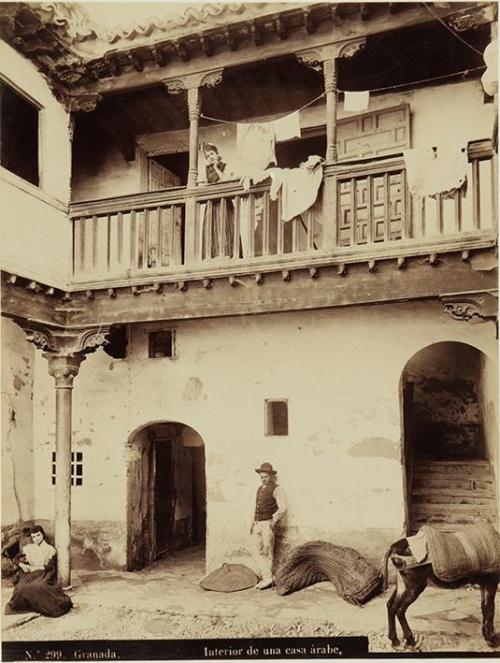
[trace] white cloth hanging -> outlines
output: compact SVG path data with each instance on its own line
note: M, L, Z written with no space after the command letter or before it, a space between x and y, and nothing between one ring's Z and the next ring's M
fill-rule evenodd
M435 196L439 194L450 195L463 186L466 181L468 164L467 150L466 146L437 146L411 149L404 152L408 186L411 193L418 196Z
M369 104L369 91L356 91L358 92L344 91L344 110L347 112L359 112L367 109Z
M299 110L288 115L273 122L275 130L276 140L277 142L289 140L301 137L300 120Z
M275 145L275 130L273 121L265 123L237 123L237 168L241 177L249 176L256 172L260 172L269 166L276 164Z
M271 200L276 200L279 194L281 195L281 219L286 222L298 216L310 208L316 201L323 176L323 158L315 155L310 157L297 168L287 169L274 168L268 169L272 179L270 194Z

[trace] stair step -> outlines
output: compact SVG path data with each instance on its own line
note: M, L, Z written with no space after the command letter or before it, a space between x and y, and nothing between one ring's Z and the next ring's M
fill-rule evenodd
M422 518L427 518L431 517L439 520L448 521L463 520L463 518L471 518L475 519L488 518L496 518L496 508L484 505L468 504L451 505L447 504L413 504L410 512L412 521Z
M426 459L420 460L416 459L414 463L415 466L427 466L434 467L441 466L450 467L469 466L486 467L490 467L490 461L483 459L475 459L445 460L430 460Z
M432 465L426 464L424 465L415 465L413 469L413 475L434 477L436 476L451 477L474 477L486 479L491 479L492 475L490 465L468 465L464 464L458 465L436 464Z
M492 479L464 477L456 478L427 475L423 476L419 475L413 477L413 490L459 490L485 491L494 496L495 492L494 484ZM472 481L474 481L475 488L472 488Z
M485 505L495 507L496 503L495 497L488 492L468 491L446 491L412 490L412 504L448 504L451 506L466 504Z
M468 517L464 516L455 518L453 519L436 516L429 516L425 517L421 517L412 519L412 530L416 531L423 525L427 525L439 527L444 529L446 528L450 531L464 526L477 524L480 522L484 522L495 525L495 519L493 516L487 517Z

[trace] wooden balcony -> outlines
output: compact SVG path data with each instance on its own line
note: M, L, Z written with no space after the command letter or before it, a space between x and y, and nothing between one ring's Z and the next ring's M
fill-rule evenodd
M330 165L325 168L324 179L317 204L305 214L288 222L282 222L278 201L271 200L269 185L256 186L246 191L235 181L188 189L184 187L73 204L70 213L73 229L73 290L151 283L157 279L166 282L327 265L405 257L451 251L465 251L494 245L496 238L496 180L494 155L488 140L469 144L469 164L466 190L455 193L450 199L441 194L435 198L415 199L408 191L403 157L366 162Z

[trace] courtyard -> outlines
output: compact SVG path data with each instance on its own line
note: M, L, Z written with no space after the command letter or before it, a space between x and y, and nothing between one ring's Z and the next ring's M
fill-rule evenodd
M204 574L203 555L201 549L189 549L158 561L142 571L130 572L113 570L73 571L73 587L70 591L74 605L74 609L61 618L52 619L30 613L3 616L3 641L86 640L208 639L219 638L326 637L358 635L368 635L370 653L393 652L386 636L386 603L392 587L362 607L357 607L342 600L331 583L323 582L284 597L271 590L260 591L253 588L233 593L206 592L198 585ZM417 639L417 646L409 650L402 645L397 651L402 653L419 652L480 652L484 654L500 651L498 647L492 650L481 637L480 590L474 587L445 591L430 586L408 611L409 620ZM12 591L8 579L2 590L3 609Z

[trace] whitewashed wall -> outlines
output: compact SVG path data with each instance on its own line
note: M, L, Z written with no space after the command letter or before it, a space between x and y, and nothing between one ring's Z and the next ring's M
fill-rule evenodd
M1 451L2 469L2 526L32 519L34 514L35 477L34 466L33 439L33 374L34 348L25 340L24 332L11 321L2 317L1 326L2 345L1 368L1 419L2 441Z
M71 148L69 128L69 116L61 104L55 100L45 80L31 63L6 44L0 41L0 74L3 80L36 102L41 108L39 115L39 146L40 186L35 186L0 166L0 197L2 203L1 254L2 268L47 284L62 287L68 282L71 266L72 241L67 212L70 194Z
M172 421L188 424L200 434L205 443L207 484L207 564L212 569L224 560L245 558L248 548L247 534L258 477L252 470L265 460L275 464L289 499L288 538L296 544L319 537L354 546L371 557L379 556L390 539L402 533L404 517L403 473L401 463L401 419L399 389L401 373L408 360L424 346L450 339L474 345L495 361L496 347L493 324L471 325L451 320L436 302L351 308L198 321L182 321L177 324L176 360L147 358L147 333L159 325L132 328L130 358L115 361L99 350L84 361L74 387L74 449L84 451L84 486L73 489L72 514L81 527L86 522L95 527L96 520L120 524L121 538L114 558L124 563L127 489L126 473L127 441L136 430L151 422ZM54 490L50 485L50 454L54 446L54 390L44 359L36 356L34 389L35 495L37 518L52 519ZM264 399L286 397L289 401L289 436L283 437L264 436Z

